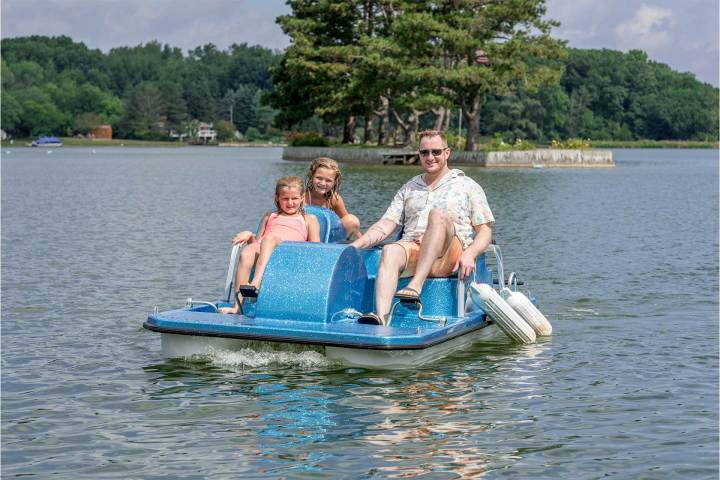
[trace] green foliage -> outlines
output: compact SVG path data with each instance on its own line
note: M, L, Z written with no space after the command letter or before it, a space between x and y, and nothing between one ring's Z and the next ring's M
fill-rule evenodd
M228 121L224 120L220 120L214 124L215 129L217 133L217 139L220 141L229 141L235 139L235 127Z
M98 114L91 112L84 112L78 114L75 118L73 124L73 131L84 135L89 133L94 127L103 123L102 120Z
M236 44L221 52L212 45L199 46L184 57L180 49L154 42L132 47L118 47L105 54L65 37L33 37L2 39L3 128L15 136L29 136L41 128L45 134L60 134L87 131L89 118L113 125L114 135L120 138L163 138L170 132L185 132L191 119L212 123L230 119L230 104L222 102L225 92L233 92L241 85L252 91L247 109L242 105L232 107L252 114L244 120L243 131L253 125L267 133L276 111L260 105L261 94L272 86L270 70L279 62L279 54L261 47ZM36 97L33 101L27 91L31 88ZM44 120L40 119L42 110L49 116ZM92 113L98 116L83 115Z
M183 133L199 121L216 124L231 120L242 133L254 127L263 138L282 138L279 127L318 132L348 141L357 136L355 129L371 118L370 138L391 137L393 128L400 143L409 142L417 129L441 126L458 133L457 110L462 110L462 138L450 137L453 149L471 148L477 137L501 136L506 146L524 142L547 143L554 139L591 138L596 141L619 142L676 140L718 143L718 89L649 59L642 51L561 49L548 35L553 23L544 19L543 0L492 0L485 2L462 0L453 3L370 0L290 1L292 13L277 20L293 41L282 55L261 47L238 44L222 52L209 43L184 55L180 49L152 42L140 46L115 48L106 54L65 37L30 37L2 39L2 127L14 137L29 137L37 133L63 135L87 131L93 122L110 123L117 138L164 138L171 132ZM442 121L443 109L455 111L449 123Z
M448 146L455 150L463 150L465 145L465 138L452 133L446 133L446 135Z
M554 139L550 144L549 147L553 149L588 149L592 147L590 139L574 138L570 138L563 141Z
M163 138L165 126L163 117L164 105L162 94L156 83L148 82L139 85L132 92L128 100L126 115L121 121L119 131L129 138L148 140Z
M328 140L316 132L292 132L286 136L288 145L293 146L328 146L329 144Z
M506 143L500 133L498 133L494 136L493 140L488 143L481 145L480 149L484 151L513 151L532 150L536 148L536 145L528 141L519 138L512 142Z
M258 129L254 127L249 127L245 133L245 137L246 141L251 142L258 140L262 137L262 136Z

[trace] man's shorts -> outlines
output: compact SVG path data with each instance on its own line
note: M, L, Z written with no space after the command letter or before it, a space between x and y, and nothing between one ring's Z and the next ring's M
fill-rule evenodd
M450 275L463 252L462 244L457 236L453 236L450 245L444 253L433 262L429 277L445 277ZM414 241L401 241L394 242L404 249L406 256L406 262L405 267L401 274L401 277L409 277L414 276L420 249L420 242Z

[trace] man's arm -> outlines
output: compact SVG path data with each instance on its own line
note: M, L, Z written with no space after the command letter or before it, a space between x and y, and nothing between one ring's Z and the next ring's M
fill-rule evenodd
M475 226L476 235L473 241L463 252L454 270L459 269L458 274L459 278L463 280L475 270L475 261L477 256L485 250L490 243L492 238L492 223L488 223Z
M374 224L358 239L351 243L351 245L357 248L367 248L378 244L388 237L396 229L396 224L390 220L385 219L381 219Z

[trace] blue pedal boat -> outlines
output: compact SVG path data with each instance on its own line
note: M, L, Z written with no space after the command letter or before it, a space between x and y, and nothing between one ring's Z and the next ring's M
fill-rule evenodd
M317 207L306 207L306 211L317 216L321 227L321 242L284 242L277 247L270 258L257 299L245 299L242 314L219 314L218 307L231 306L234 274L240 248L236 245L231 252L224 295L220 300L210 302L189 300L184 308L150 314L142 326L160 334L163 354L172 358L211 354L220 351L248 348L262 344L299 344L322 353L330 360L353 366L391 368L415 366L432 361L478 341L505 338L483 310L472 302L467 294L469 281L461 281L456 277L427 279L421 295L422 309L397 302L394 306L388 326L360 324L358 320L359 313L374 311L374 286L381 253L380 247L359 250L343 242L346 234L335 212ZM493 285L493 275L482 254L478 258L474 281ZM409 279L401 279L400 286L406 285Z
M63 145L61 141L56 137L40 136L32 142L31 142L30 146L35 147L62 147Z

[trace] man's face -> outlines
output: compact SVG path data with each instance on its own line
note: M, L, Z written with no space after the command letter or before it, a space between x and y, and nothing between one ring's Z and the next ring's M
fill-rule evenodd
M420 161L425 172L431 174L438 173L447 168L447 162L450 152L450 150L439 135L430 137L423 137L420 141L419 150L418 148Z

